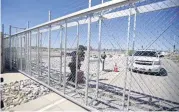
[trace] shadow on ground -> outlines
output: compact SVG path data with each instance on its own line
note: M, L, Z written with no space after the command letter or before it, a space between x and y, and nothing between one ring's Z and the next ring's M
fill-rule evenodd
M139 71L133 71L133 72L146 75L159 76L167 76L168 74L165 68L161 68L159 73L152 73Z

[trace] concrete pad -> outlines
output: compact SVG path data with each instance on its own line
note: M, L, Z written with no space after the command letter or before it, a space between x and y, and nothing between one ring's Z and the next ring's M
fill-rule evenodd
M44 96L44 98L50 101L56 101L59 100L64 98L54 93L50 93L50 94Z
M68 101L65 101L59 104L58 107L65 111L88 111L83 108L67 100Z
M53 102L51 102L43 97L39 97L41 98L38 98L29 102L22 104L10 109L10 110L15 111L33 111L38 110L38 109L48 105L52 103Z
M20 73L4 73L0 75L4 78L4 83L8 83L22 80L29 79L29 78Z
M42 108L36 111L45 111L55 108L60 108L56 105L58 105L63 102L67 100L66 99L63 99L59 100L55 102L53 102L53 103ZM62 110L62 109L61 108L61 110Z
M59 99L61 100L53 101L54 102L50 104L46 106L45 106L42 108L38 110L35 111L86 111L86 110L72 102L64 98ZM52 95L47 95L46 97L53 95L51 94Z
M64 111L62 109L56 106L54 107L52 107L44 111Z
M53 103L57 102L61 103L58 101L64 100L62 101L66 101L67 100L58 95L54 93L50 93L50 94L43 96L31 101L24 104L19 105L9 110L12 111L10 110L15 111L45 111L49 110L54 111L62 111L62 109L61 108L57 106L58 105ZM49 100L48 99L52 98L53 99ZM57 97L56 98L56 99L53 98ZM56 97L53 97L54 96Z

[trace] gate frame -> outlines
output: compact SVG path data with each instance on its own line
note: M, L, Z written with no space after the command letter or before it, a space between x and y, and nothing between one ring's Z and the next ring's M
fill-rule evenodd
M50 59L49 61L50 55L50 42L51 32L51 28L50 26L55 23L65 21L65 41L64 39L65 46L64 50L65 56L64 54L65 60L65 66L66 64L66 48L67 30L67 22L68 20L73 18L77 18L81 16L88 15L89 17L88 16L89 21L88 26L88 44L87 49L88 55L87 59L90 55L90 38L91 32L90 28L91 22L91 14L97 12L112 8L116 8L121 6L122 5L130 4L135 3L141 0L120 0L118 1L113 1L101 4L93 7L88 7L90 8L86 9L70 14L50 21L36 26L25 30L12 35L11 34L11 26L9 27L9 31L10 37L9 35L10 43L10 59L9 57L10 65L10 69L12 69L12 58L11 37L25 33L31 32L31 30L38 29L38 31L41 27L48 26L50 27L48 28L49 34L48 36L49 40L48 57L48 65L50 65ZM43 85L60 95L81 106L87 109L89 108L89 110L93 110L95 108L90 108L92 107L88 106L88 100L87 102L88 96L88 76L87 78L85 90L86 90L85 95L85 104L81 104L76 101L69 96L65 95L65 91L66 81L64 78L64 90L63 93L60 92L53 88L49 85L49 80L48 83L48 84L43 83L43 82L38 80L33 77L32 77L20 70L18 71L20 72L33 80ZM48 81L49 79L50 81L49 75L50 77L50 66L48 66ZM101 23L98 24L100 24L99 31L99 39L101 35L100 26L101 28ZM89 64L87 67L86 74L89 74ZM66 76L66 65L64 68L65 74L64 72L64 77ZM96 97L98 93L98 91L96 87ZM100 46L100 38L99 40L99 48ZM134 14L130 14L131 17ZM125 95L125 90L123 94ZM89 62L89 60L88 58L88 62ZM30 40L31 42L31 37ZM22 47L22 42L21 45ZM22 54L22 49L21 52ZM22 67L22 62L21 65ZM125 87L123 88L125 89ZM23 38L23 35L22 36ZM128 38L129 40L129 37ZM1 48L2 50L2 47ZM21 59L22 61L22 58Z

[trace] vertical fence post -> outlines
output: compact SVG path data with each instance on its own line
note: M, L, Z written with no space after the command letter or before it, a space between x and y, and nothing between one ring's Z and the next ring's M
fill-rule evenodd
M14 51L15 45L14 47L15 44L14 39L15 41L14 36L11 35L12 41L12 69L14 69L14 53L15 49Z
M1 53L2 51L2 58L1 56L2 61L1 59L2 62L1 65L2 63L1 67L2 65L1 69L1 73L4 72L5 66L5 51L6 51L5 47L6 43L5 45L4 31L4 24L2 24L2 32L1 37L2 35L1 39L2 43L1 42L2 46L1 44L2 48L1 51L2 49Z
M63 90L64 94L65 94L66 80L66 56L67 42L67 19L65 22L65 33L64 46L64 69L63 82L63 87L64 85Z
M25 58L24 56L25 60L25 64L26 68L25 67L25 72L28 73L28 61L27 48L28 35L27 31L26 33L25 31Z
M12 66L15 70L15 36L13 36L13 64Z
M90 63L89 65L90 59L90 49L91 35L91 15L87 15L89 16L88 19L88 24L87 39L87 61L86 66L87 64L86 71L86 80L85 95L85 105L88 105L88 88L89 84L88 86L89 81L89 77ZM91 0L89 0L89 9L91 6Z
M61 26L60 31L61 29L60 34L60 80L59 78L60 82L61 84L62 82L62 58L63 54L62 56L63 52L62 54L62 49L63 35L63 26Z
M50 85L50 68L51 64L50 63L50 56L51 42L51 25L49 25L48 39L48 85ZM51 19L51 12L49 10L49 22Z
M23 65L22 68L23 66L25 70L26 69L26 34L24 33L23 46L23 54L24 52L23 57ZM24 66L25 66L25 67L24 67Z
M17 47L18 51L18 70L20 70L20 50L19 47L20 49L20 44L19 39L20 41L20 36L18 34L18 49Z
M18 35L16 35L16 68L18 71Z
M12 49L13 53L12 52L13 55L12 60L13 60L12 64L12 68L16 69L15 68L15 36L12 37L13 43L12 41L13 45L13 51Z
M125 107L125 98L126 90L126 86L128 71L128 57L129 49L129 45L130 31L131 17L131 8L130 6L129 11L128 22L128 26L127 39L126 53L126 59L127 57L126 62L126 69L125 73L124 82L123 95L123 106L122 104L123 107L123 111Z
M17 60L18 64L17 62L18 68L18 70L20 70L19 66L20 68L19 63L20 62L19 59L20 55L19 54L20 50L19 49L19 35L17 35Z
M27 43L26 41L27 47L27 64L26 62L27 66L27 73L29 74L30 73L29 66L29 30L27 33L27 38L26 36L27 40ZM27 29L29 29L29 20L27 23Z
M48 21L51 21L51 11L49 9L48 17Z
M15 64L16 70L18 70L17 65L17 38L18 38L16 33L15 40L15 54L14 52L15 56Z
M17 63L17 51L18 53L17 48L17 43L18 35L16 33L15 38L15 64L16 70L18 70Z
M36 59L35 57L36 68L37 76L38 74L38 29L36 32Z
M22 44L23 34L20 38L20 69L22 72Z
M135 8L134 20L133 33L133 44L132 48L133 47L132 49L134 52L135 48L135 44L136 32L135 33L136 29L136 25L137 13Z
M40 33L40 29L38 29L37 36L37 64L38 76L40 76L40 69L39 62L40 64L39 51L39 43Z
M18 43L18 35L16 35L16 68L18 71L17 63L18 63L17 59L18 57L17 58L18 54L17 56L18 52L17 47L18 46L17 41Z
M42 76L42 53L43 55L42 51L43 53L42 44L42 33L40 33L40 41L39 39L40 43L39 41L40 46L39 44L40 48L40 52L39 57L40 55L39 59L40 57L40 76Z
M92 0L89 0L88 8L89 6L89 9L92 5Z
M24 43L25 49L25 53L24 51L25 55L24 57L25 61L25 71L27 74L27 65L28 67L27 61L28 63L27 58L27 35L28 37L27 32L25 32L25 45Z
M30 36L29 40L30 38L29 43L29 53L30 51L29 58L30 63L29 68L30 72L29 75L31 75L32 71L31 72L32 68L31 70L32 66L32 64L31 60L32 62L31 57L31 44L32 36L31 38L32 35L30 30L30 33L29 38Z
M51 26L49 26L48 39L48 85L50 85L50 55L51 41Z
M102 27L102 18L100 15L99 20L99 26L98 39L98 56L97 69L97 74L96 87L96 97L98 97L98 92L99 84L99 80L100 66L100 62L101 48L101 41Z
M14 64L13 66L15 70L16 68L16 35L13 36L14 40L14 46L13 55L13 59L14 61L13 60Z
M4 50L3 47L4 49L3 40L4 42L3 38L4 32L3 34L4 30L3 32L4 28L2 27L4 27L2 23L0 34L0 75L3 71L3 66L4 68L3 61L3 52Z
M129 110L129 106L130 106L130 95L131 95L130 93L131 93L131 87L132 85L131 84L132 83L132 78L134 77L132 76L132 69L133 69L133 66L132 65L130 67L131 70L130 70L130 79L129 79L129 91L128 91L128 99L127 99L127 111ZM134 14L134 23L133 24L135 25L133 26L133 46L132 46L132 51L134 53L134 50L135 50L135 38L136 38L136 19L137 19L137 12L136 12L136 8L134 8L135 9L135 14ZM129 63L132 64L134 62L134 56L132 55L132 61ZM134 5L134 7L136 6ZM133 62L131 63L131 62Z
M26 59L27 57L26 61L27 59L26 64L26 68L28 74L29 72L29 63L28 50L28 40L29 36L27 31L26 33Z
M11 65L10 69L11 68L10 70L14 69L13 68L13 39L11 34L10 38L11 44L10 49L11 51L10 56L11 62L10 67ZM12 29L11 28L11 30L12 30Z
M86 82L85 95L85 103L87 106L88 102L88 88L89 78L90 64L89 65L90 61L90 48L91 34L91 17L89 17L88 24L88 35L87 36L88 38L87 43L88 41L87 48L87 61L86 66L87 64L86 69Z
M11 46L12 48L11 42L12 44L11 35L11 24L9 27L9 40L10 38L9 47L9 62L10 70L12 70L12 50Z
M79 54L78 56L79 44L79 22L77 22L77 43L75 44L77 44L76 57L76 72L75 76L76 74L75 79L75 91L77 89L78 77L78 66L79 62L78 64L79 60L78 62L79 58L78 60L79 56L78 58Z
M18 69L18 65L17 67L18 64L18 60L17 62L18 57L17 53L18 54L17 46L18 48L18 35L16 33L15 38L15 65L17 71Z
M20 67L20 52L21 54L20 45L20 35L18 35L18 69L21 70Z
M12 34L10 38L11 38L11 69L13 69L13 39ZM12 30L12 29L11 28L11 30Z

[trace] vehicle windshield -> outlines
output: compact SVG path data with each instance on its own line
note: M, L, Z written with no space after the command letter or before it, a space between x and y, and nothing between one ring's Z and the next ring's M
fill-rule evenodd
M158 57L156 52L152 51L136 51L134 55L135 56L143 56L154 57Z

